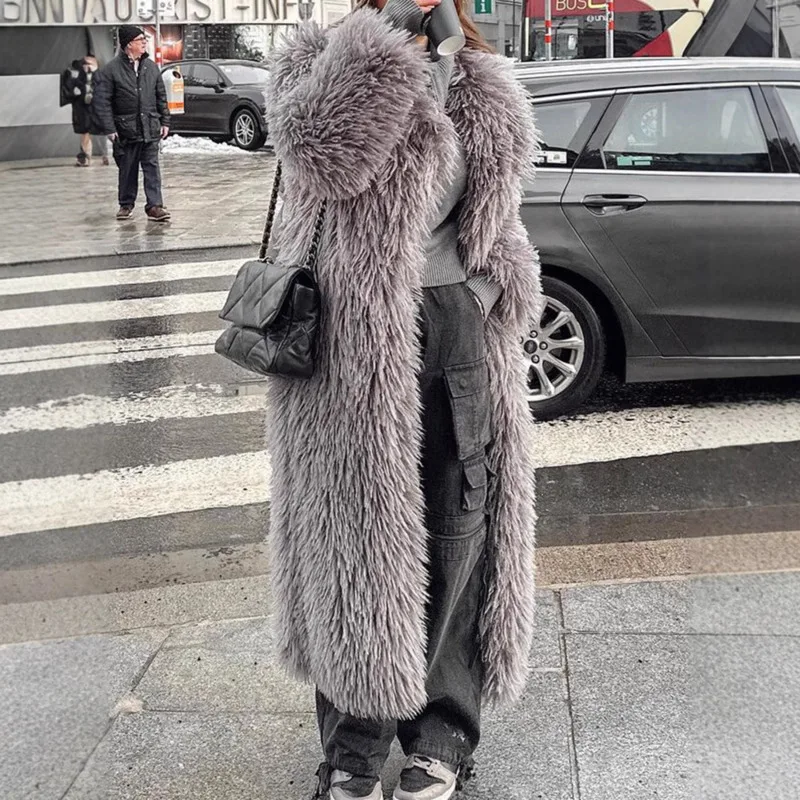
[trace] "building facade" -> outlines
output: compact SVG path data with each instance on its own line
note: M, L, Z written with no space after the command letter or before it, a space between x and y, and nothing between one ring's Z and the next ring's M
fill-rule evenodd
M800 0L615 0L614 57L721 56L768 56L795 57L800 55ZM606 58L606 9L604 0L551 0L553 39L553 59ZM545 33L546 0L526 0L518 47L521 61L546 60Z
M156 25L154 0L0 0L0 161L70 155L77 153L77 140L71 130L71 107L59 107L59 75L72 61L92 52L102 63L113 56L116 27L126 23L140 24L152 40L150 52L155 52ZM797 57L800 53L800 0L616 0L615 57L725 55ZM165 62L185 58L265 58L280 35L305 18L329 26L349 12L352 0L158 0L160 54ZM544 40L546 0L467 0L479 29L498 52L523 61L544 60L547 56ZM606 57L606 13L604 0L550 0L553 29L552 57L558 59Z

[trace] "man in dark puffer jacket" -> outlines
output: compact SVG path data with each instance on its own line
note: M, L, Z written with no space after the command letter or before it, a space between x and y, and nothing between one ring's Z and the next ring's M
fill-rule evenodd
M163 205L158 157L159 153L159 140L166 137L169 131L169 113L164 82L158 67L145 53L146 39L142 29L131 25L122 25L118 32L120 48L118 55L101 69L94 100L95 115L103 131L113 141L113 155L119 170L119 209L116 219L125 220L131 216L137 196L139 165L142 169L146 199L145 213L151 219L162 223L171 217Z

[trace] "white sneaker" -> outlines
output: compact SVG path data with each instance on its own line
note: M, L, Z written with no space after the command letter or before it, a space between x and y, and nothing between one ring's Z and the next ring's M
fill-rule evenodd
M329 800L383 800L383 792L380 779L369 794L364 794L364 783L369 781L369 779L358 776L348 789L348 785L354 777L351 773L339 770L332 770L329 796Z
M400 781L393 795L393 800L447 800L452 797L456 790L458 768L439 760L416 754L412 754L408 758L400 776Z

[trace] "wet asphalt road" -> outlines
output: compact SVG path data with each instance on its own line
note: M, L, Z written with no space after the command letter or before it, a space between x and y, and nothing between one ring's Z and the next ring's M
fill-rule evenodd
M131 257L0 270L0 604L259 574L267 568L264 540L269 524L268 460L263 451L263 384L213 354L213 342L221 325L216 314L242 255L230 252L225 260L174 260L163 254L154 266ZM541 549L800 531L800 407L794 378L620 386L609 378L578 416L536 425Z

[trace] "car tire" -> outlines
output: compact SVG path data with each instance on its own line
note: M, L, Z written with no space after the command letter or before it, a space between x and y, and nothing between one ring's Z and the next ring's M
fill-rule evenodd
M248 109L244 108L238 110L234 115L232 122L232 137L234 142L239 148L250 151L257 150L263 146L266 136L262 129L261 125L254 112Z
M607 349L606 339L600 317L588 298L571 285L553 277L542 276L542 287L545 300L543 312L522 344L526 360L530 363L529 380L529 404L534 417L540 420L547 420L564 415L581 406L595 390L604 369ZM553 346L564 341L565 347Z

